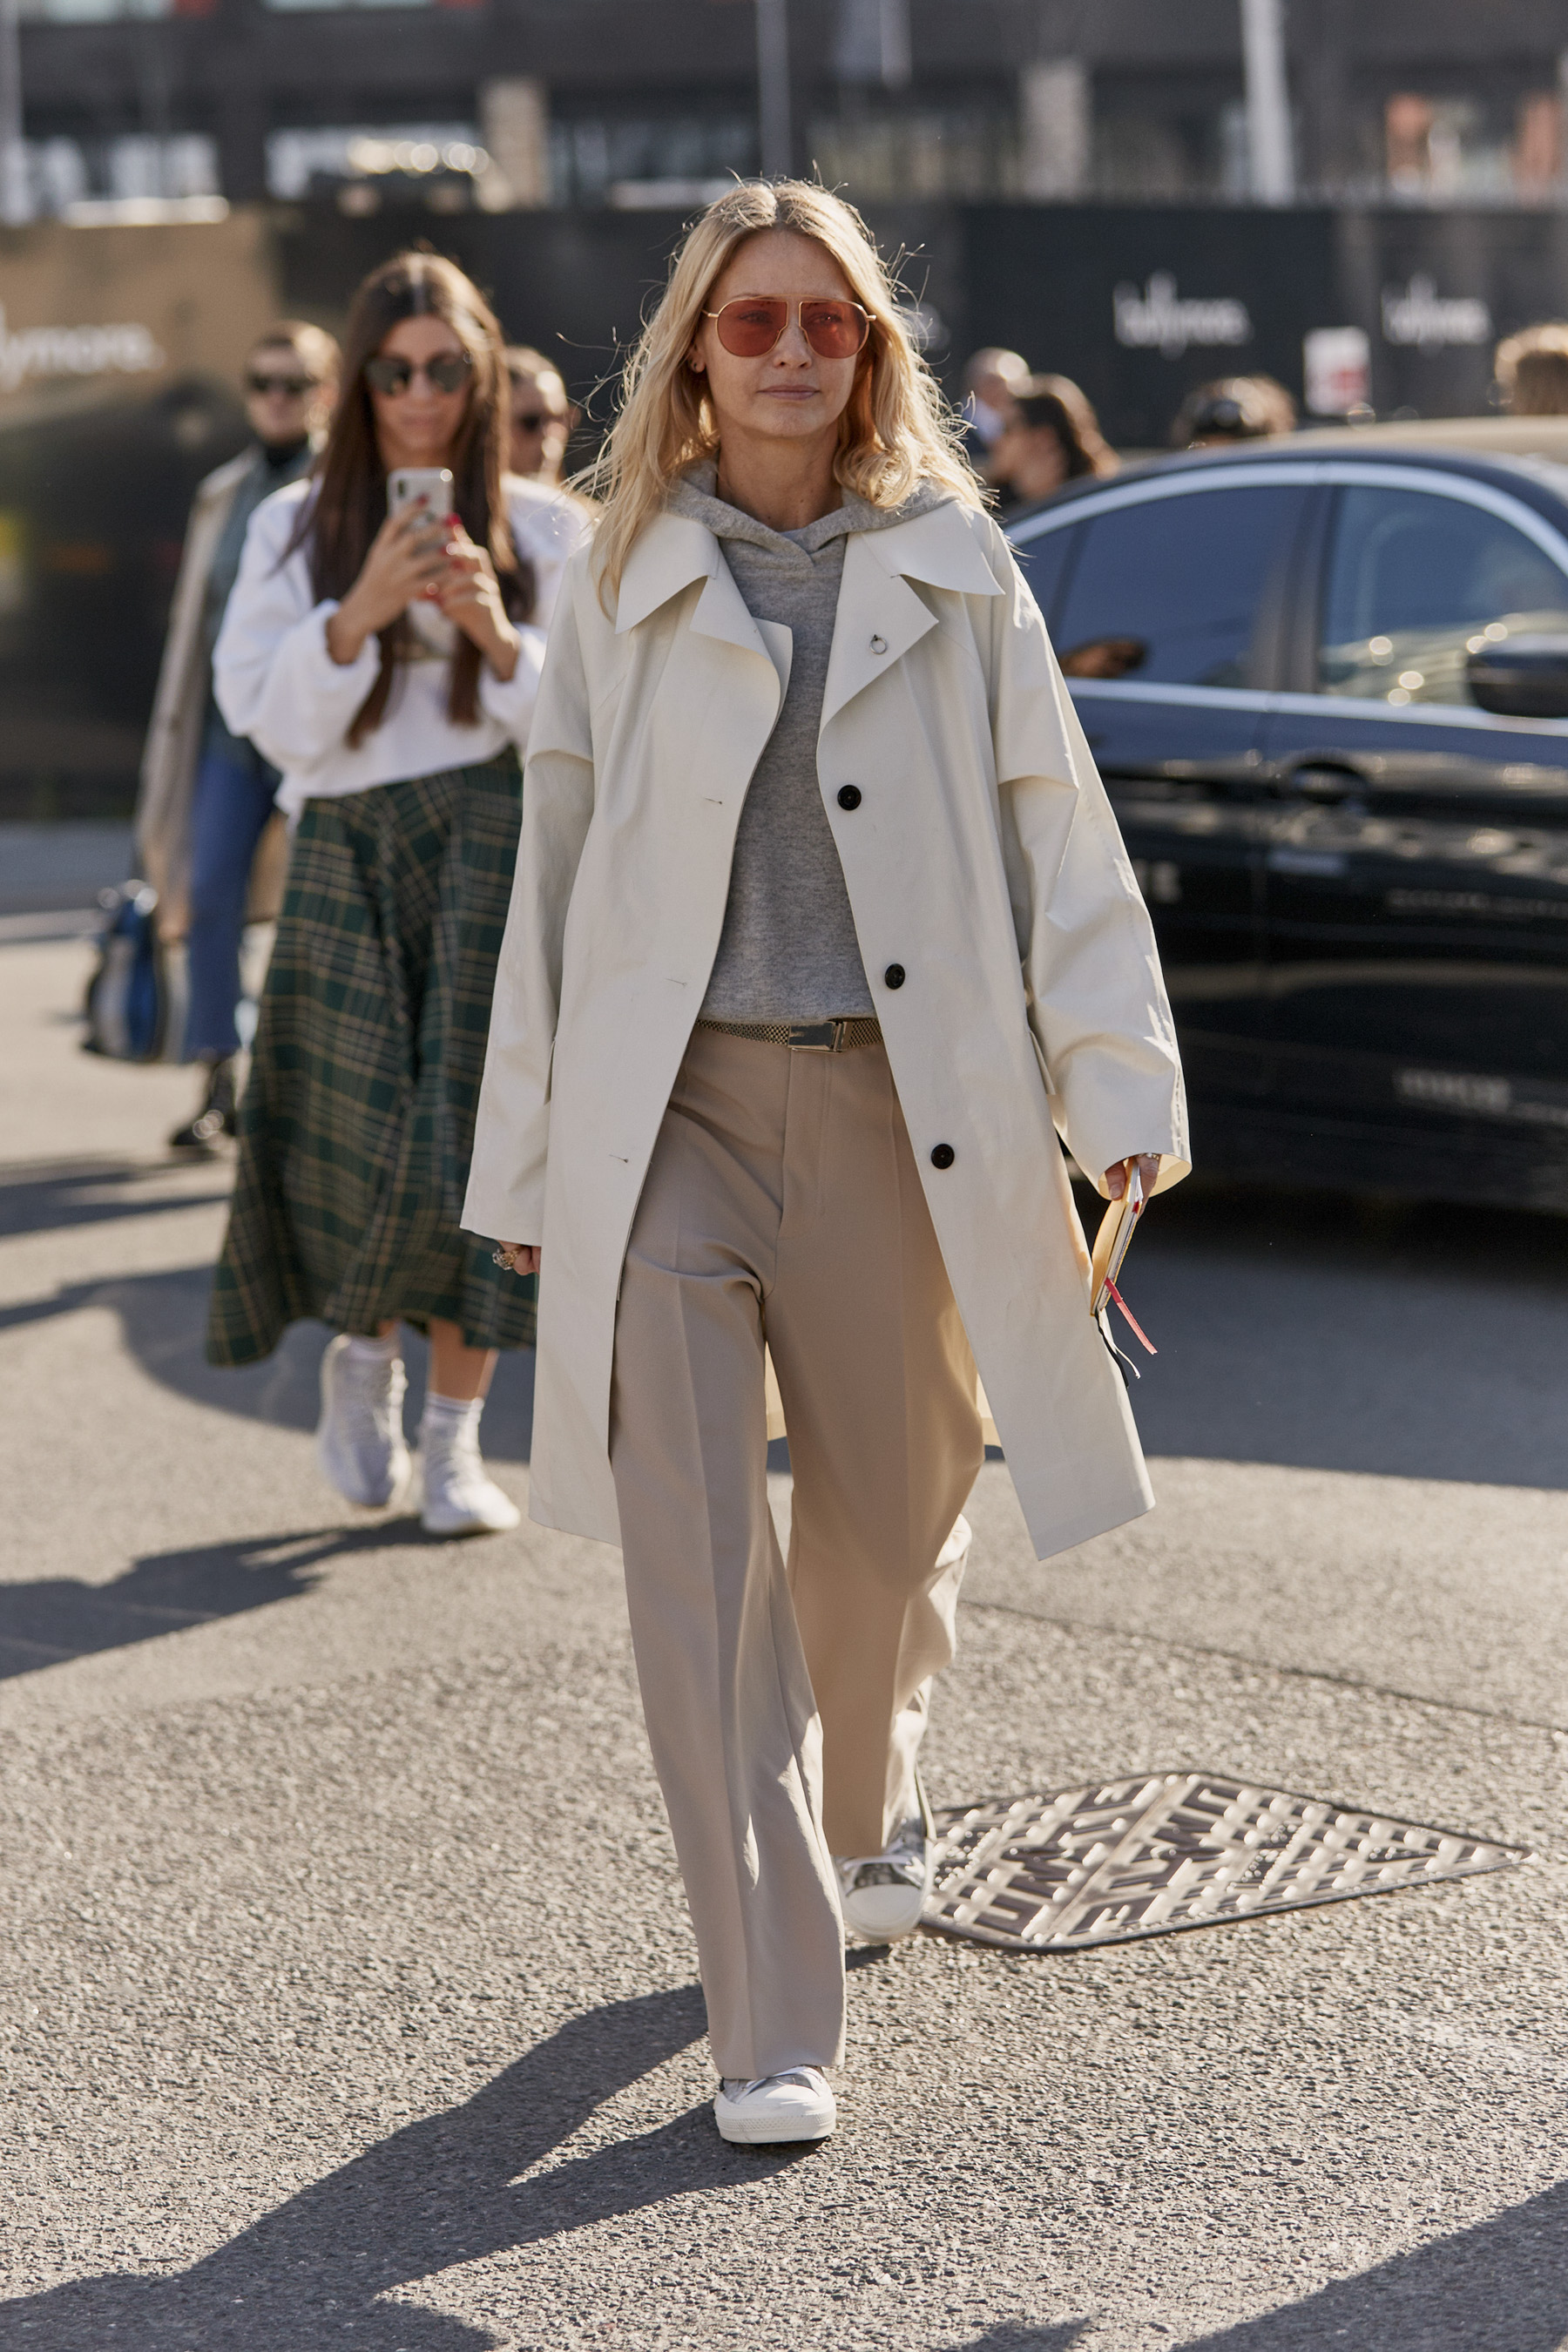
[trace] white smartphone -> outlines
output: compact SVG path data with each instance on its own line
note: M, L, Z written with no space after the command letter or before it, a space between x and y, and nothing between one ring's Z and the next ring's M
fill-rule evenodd
M388 513L394 518L412 509L426 510L433 522L442 521L451 510L454 477L450 469L443 467L400 467L390 470L387 486Z

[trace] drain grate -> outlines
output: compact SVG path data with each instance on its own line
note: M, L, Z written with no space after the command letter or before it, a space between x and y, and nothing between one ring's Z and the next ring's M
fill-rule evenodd
M1516 1866L1531 1857L1526 1851L1203 1772L1172 1772L992 1801L938 1813L934 1883L923 1923L932 1929L1015 1949L1054 1951L1094 1947Z

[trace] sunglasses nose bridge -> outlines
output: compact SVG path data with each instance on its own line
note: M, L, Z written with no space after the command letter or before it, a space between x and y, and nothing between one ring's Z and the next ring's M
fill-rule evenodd
M775 360L811 361L816 355L814 347L806 334L800 304L795 304L789 308L784 326L770 355Z

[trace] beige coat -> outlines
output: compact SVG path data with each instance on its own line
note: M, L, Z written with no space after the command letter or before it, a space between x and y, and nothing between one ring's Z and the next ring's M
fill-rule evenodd
M907 522L848 539L821 721L817 765L867 971L942 1253L1036 1549L1042 1558L1142 1514L1153 1502L1121 1380L1088 1311L1087 1257L1058 1133L1089 1171L1143 1150L1165 1154L1162 1188L1188 1172L1184 1102L1174 1033L1148 917L1037 608L995 523L949 501ZM737 820L754 765L779 713L788 662L787 631L757 627L708 529L666 512L634 546L612 617L601 610L585 550L569 568L552 633L527 761L518 874L500 963L465 1223L471 1231L544 1246L531 1478L531 1515L545 1525L618 1541L607 1434L616 1299L626 1244L650 1155L721 938ZM881 977L896 961L909 976L896 992ZM852 782L862 799L847 812L837 795Z
M210 690L210 676L204 646L203 615L208 580L231 507L256 455L249 447L200 481L193 501L171 610L151 721L144 744L134 825L136 853L142 877L157 889L159 930L166 940L183 937L188 926L188 891L193 793ZM268 920L277 915L287 857L286 827L279 817L265 831L253 864L248 919Z

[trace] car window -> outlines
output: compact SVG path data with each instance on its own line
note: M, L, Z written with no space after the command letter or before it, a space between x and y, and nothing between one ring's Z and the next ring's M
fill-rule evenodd
M1085 520L1083 541L1054 634L1064 671L1073 677L1237 688L1255 683L1249 658L1270 561L1303 495L1295 487L1258 485L1192 491L1134 502Z
M1075 527L1065 527L1039 533L1025 541L1013 543L1013 551L1048 628L1051 628L1061 585L1077 531Z
M1392 703L1470 704L1465 669L1468 656L1520 630L1562 625L1568 610L1568 579L1542 549L1505 519L1478 506L1424 490L1349 486L1340 493L1326 582L1319 662L1320 691Z

